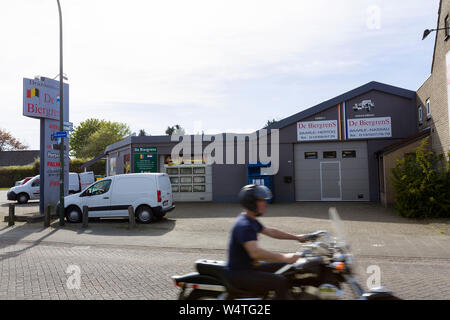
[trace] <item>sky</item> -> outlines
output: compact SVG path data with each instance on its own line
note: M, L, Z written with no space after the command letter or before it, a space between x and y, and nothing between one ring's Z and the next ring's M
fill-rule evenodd
M423 30L436 27L439 0L292 0L225 0L167 0L163 1L143 0L61 0L63 18L64 68L70 88L70 120L75 126L90 117L126 123L137 134L141 128L151 135L163 135L168 125L180 124L189 133L250 132L262 128L269 119L280 120L371 81L377 81L416 91L430 75L435 33L422 41ZM0 1L0 108L0 126L33 149L39 149L39 120L23 117L23 78L32 78L37 75L53 78L59 73L59 20L56 0Z

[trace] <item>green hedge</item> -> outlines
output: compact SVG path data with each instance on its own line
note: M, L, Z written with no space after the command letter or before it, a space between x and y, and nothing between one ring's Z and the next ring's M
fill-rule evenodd
M397 159L397 165L392 171L393 175L392 177L395 193L395 208L401 216L412 218L427 218L450 217L450 161L445 159L444 155L437 155L432 152L427 151L428 138L426 138L416 150L414 154L409 154L401 159Z
M0 168L0 187L3 188L11 187L15 185L15 182L23 179L27 177L38 175L40 171L40 162L37 158L32 165L24 166L14 166L4 167ZM99 160L86 169L89 171L93 171L95 175L105 175L106 167L105 160ZM82 164L88 161L87 159L71 159L69 167L71 172L82 172L85 170L80 168Z

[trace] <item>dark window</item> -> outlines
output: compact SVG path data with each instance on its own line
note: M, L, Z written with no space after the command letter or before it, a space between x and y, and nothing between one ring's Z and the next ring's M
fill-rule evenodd
M192 168L180 168L180 174L183 175L192 175Z
M418 116L419 124L422 124L423 120L422 107L423 106L419 106L418 109Z
M32 184L32 187L39 187L40 185L40 180L39 179L35 180Z
M196 174L205 174L205 167L194 167L193 169L193 173Z
M325 159L336 158L336 151L324 151L323 154L323 158Z
M316 152L306 152L304 153L305 159L318 159L318 153Z
M181 185L180 188L180 192L192 192L192 185Z
M178 175L179 171L178 172L178 168L167 168L166 172L168 173L166 174L173 175Z
M448 14L447 17L445 19L445 34L446 38L449 37L450 33L450 22Z
M352 151L342 151L342 158L356 158L356 151L354 150L350 150Z
M193 188L193 192L205 192L206 188L205 190L205 185L194 185Z

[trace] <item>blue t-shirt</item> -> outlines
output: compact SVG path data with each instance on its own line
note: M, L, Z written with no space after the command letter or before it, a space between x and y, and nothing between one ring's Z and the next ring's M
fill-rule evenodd
M231 234L229 242L228 259L228 266L230 270L237 270L250 269L253 265L254 261L249 255L243 245L245 242L257 240L257 234L263 230L263 225L258 221L249 217L245 214L240 214L237 219L231 231Z

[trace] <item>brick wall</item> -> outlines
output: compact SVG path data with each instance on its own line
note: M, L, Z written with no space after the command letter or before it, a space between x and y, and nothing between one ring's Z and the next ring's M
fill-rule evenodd
M445 30L439 30L437 34L434 57L434 61L431 75L417 91L417 106L422 106L422 125L419 124L419 131L428 127L432 127L431 138L432 150L437 153L447 153L450 149L449 117L448 106L447 86L446 63L446 55L450 48L450 38L446 36ZM445 0L441 2L439 21L439 28L445 27L445 19L450 13L450 1ZM430 99L431 119L427 120L426 103L426 99Z

